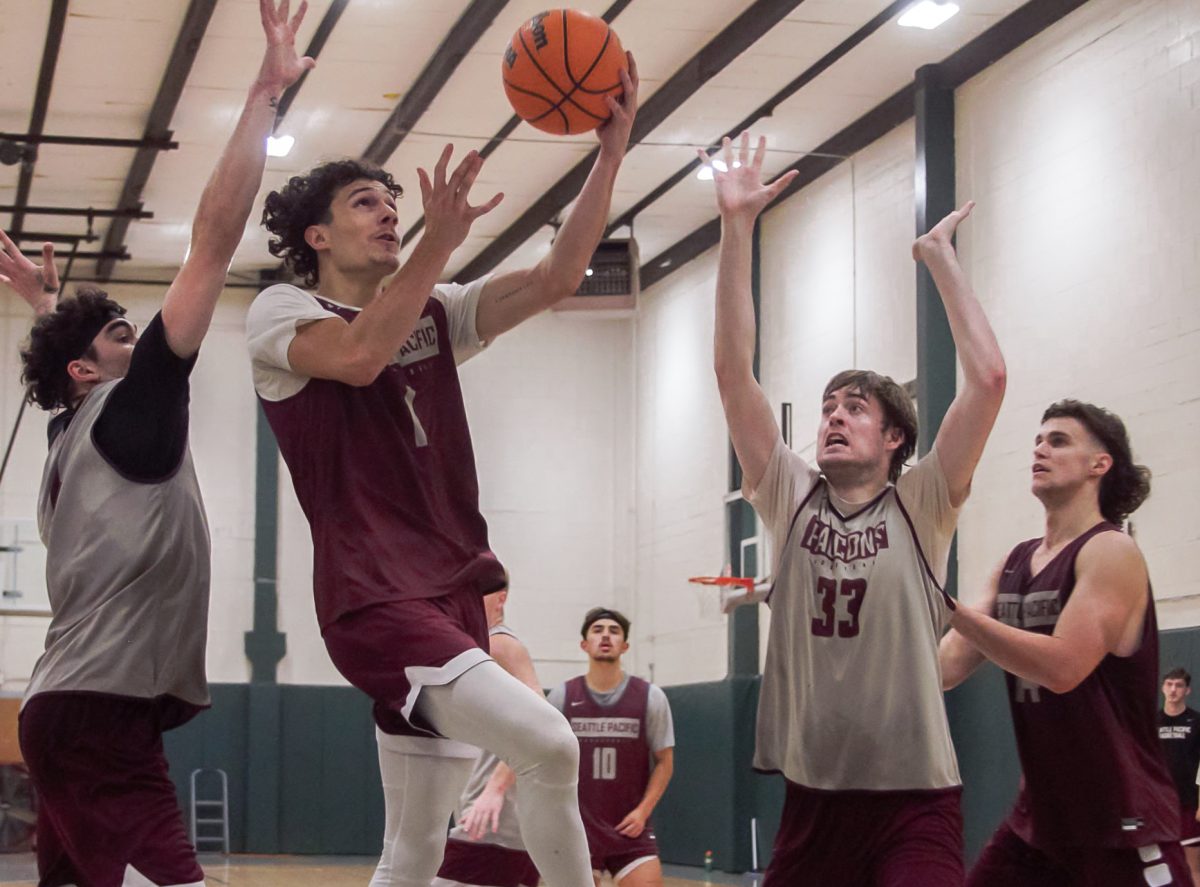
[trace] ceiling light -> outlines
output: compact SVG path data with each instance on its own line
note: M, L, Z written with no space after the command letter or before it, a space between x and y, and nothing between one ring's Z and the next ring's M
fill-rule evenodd
M714 169L725 173L728 169L724 161L718 158L712 158L708 163L701 166L697 173L697 178L705 181L712 180ZM733 166L737 168L741 167L741 162L735 160Z
M268 156L277 157L284 157L288 155L294 145L295 139L290 134L278 137L270 136L267 139L267 152Z
M929 30L936 28L959 12L959 6L952 2L935 2L935 0L920 0L904 12L898 20L898 25L906 27L914 27Z

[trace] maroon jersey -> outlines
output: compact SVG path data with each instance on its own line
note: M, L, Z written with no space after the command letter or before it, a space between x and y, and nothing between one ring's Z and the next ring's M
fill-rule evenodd
M489 549L487 527L479 509L475 461L457 372L447 303L462 296L463 289L438 288L428 301L414 331L391 364L369 385L357 387L335 381L293 376L297 384L273 396L264 396L266 373L290 372L285 351L297 324L335 315L356 323L360 311L287 286L275 286L259 295L247 321L259 397L289 469L298 499L311 526L314 549L314 589L319 623L323 629L344 614L383 601L438 597L460 590L490 593L503 585L503 568Z
M617 832L616 827L643 799L651 771L651 755L647 727L647 703L651 684L632 675L620 698L610 705L600 706L589 692L584 675L566 682L564 713L580 743L579 803L592 857L628 851L633 841ZM643 836L650 847L654 846L651 826L648 821Z
M1109 654L1081 684L1061 695L1010 674L1006 675L1023 776L1021 791L1008 823L1021 839L1037 848L1092 847L1130 848L1179 839L1178 800L1166 768L1157 733L1158 647L1155 607L1149 587L1140 647L1128 658ZM995 616L1007 625L1050 636L1075 587L1075 561L1084 544L1100 532L1121 532L1118 526L1102 522L1071 542L1035 576L1031 575L1031 558L1041 539L1023 542L1011 551L1001 576Z

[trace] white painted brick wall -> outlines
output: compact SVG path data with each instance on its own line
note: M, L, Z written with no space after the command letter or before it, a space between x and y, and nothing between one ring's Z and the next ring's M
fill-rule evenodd
M1041 533L1041 507L1027 491L1032 444L1043 407L1063 396L1079 397L1113 409L1127 421L1137 458L1155 471L1153 495L1134 518L1138 539L1148 559L1164 627L1200 623L1200 529L1193 517L1200 484L1196 455L1200 431L1200 66L1200 5L1192 0L1094 0L961 87L956 101L958 193L980 203L960 238L965 266L996 329L1010 369L1007 397L960 523L960 584L968 594L1015 542Z
M636 430L637 450L637 593L632 636L652 664L654 680L662 685L720 679L727 673L727 631L714 588L688 584L688 576L717 574L724 560L724 498L728 481L728 441L713 368L712 347L716 251L711 250L643 294L637 320Z

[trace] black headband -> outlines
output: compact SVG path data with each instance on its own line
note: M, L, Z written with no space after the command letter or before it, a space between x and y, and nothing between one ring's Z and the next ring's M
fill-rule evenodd
M592 624L601 619L609 619L616 622L621 628L627 640L630 625L630 621L618 611L601 607L591 609L586 615L581 630L581 635L586 636L588 631Z

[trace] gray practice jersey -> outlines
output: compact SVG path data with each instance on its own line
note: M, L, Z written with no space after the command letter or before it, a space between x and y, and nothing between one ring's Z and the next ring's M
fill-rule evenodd
M160 483L139 483L123 477L97 449L91 432L118 380L98 386L87 396L68 427L53 441L44 470L39 502L39 529L47 550L47 586L53 617L47 634L45 651L35 666L25 699L50 691L83 691L150 699L169 696L198 707L210 702L204 672L210 568L208 528L190 453L186 451L179 469Z
M961 783L943 704L938 644L948 620L950 603L941 589L957 514L949 502L946 481L935 450L869 503L853 505L835 500L826 481L780 441L751 500L773 537L778 560L772 592L770 633L758 715L755 767L778 772L799 785L825 790L912 790L949 788Z
M506 791L496 832L486 831L478 843L492 844L515 850L524 850L517 815L517 786L513 785ZM460 800L455 818L456 823L461 822L466 811L482 794L500 761L497 755L482 749ZM449 838L467 841L473 841L457 823L449 833ZM505 625L501 624L489 629L489 638L501 633L516 638L515 633Z

